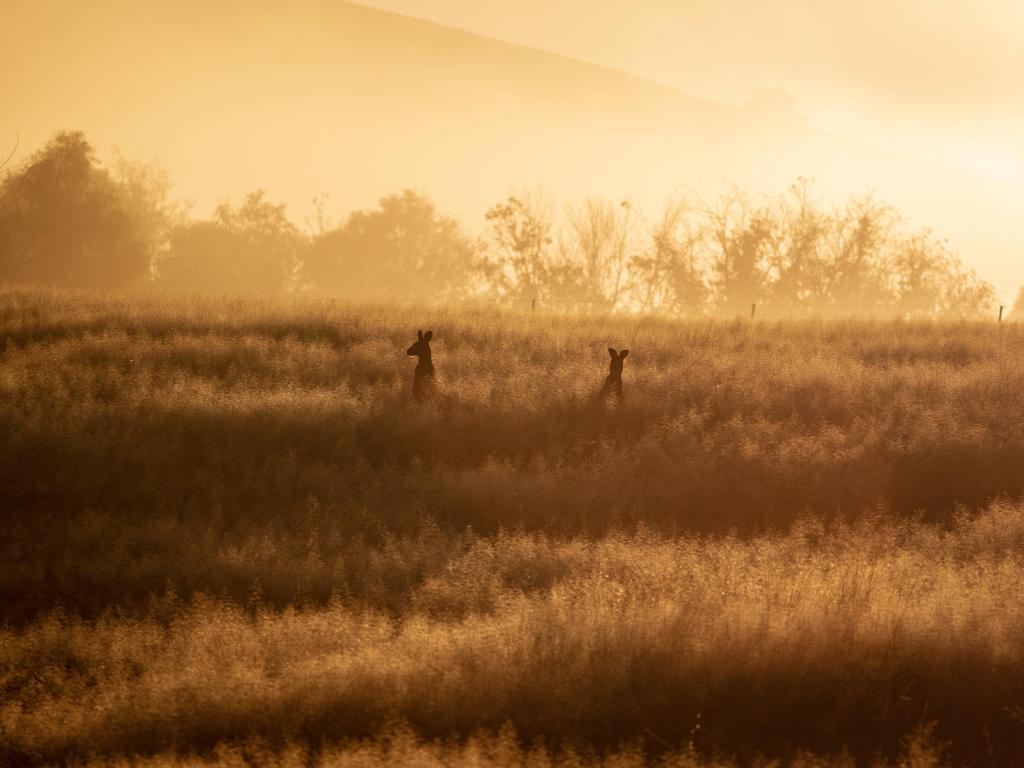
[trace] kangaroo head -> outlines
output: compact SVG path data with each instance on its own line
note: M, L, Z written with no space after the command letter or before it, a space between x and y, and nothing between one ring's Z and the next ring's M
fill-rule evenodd
M417 341L412 344L407 351L407 355L413 356L430 358L431 354L429 343L432 338L432 331L428 330L425 334L419 329L417 332L418 337Z
M624 349L620 352L616 352L615 348L607 348L611 358L610 365L610 375L616 378L620 377L623 369L623 362L628 353L628 349Z

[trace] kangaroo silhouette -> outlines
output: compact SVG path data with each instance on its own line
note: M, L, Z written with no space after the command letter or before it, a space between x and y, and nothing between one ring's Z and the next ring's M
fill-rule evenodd
M413 388L413 398L420 403L433 395L435 386L435 369L433 364L431 351L429 343L432 338L432 331L428 330L425 335L421 330L417 330L418 339L407 351L407 355L418 357L418 362L414 371Z
M628 353L628 348L618 352L613 348L607 348L611 358L609 373L599 394L599 398L603 402L615 401L619 403L623 402L622 373L624 360Z

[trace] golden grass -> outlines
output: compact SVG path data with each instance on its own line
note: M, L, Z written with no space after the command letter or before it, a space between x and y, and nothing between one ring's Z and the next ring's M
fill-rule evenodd
M483 531L504 525L567 531L597 530L640 520L665 529L754 531L789 523L808 508L828 517L882 504L899 515L921 510L939 520L958 503L979 507L996 495L1024 492L1024 404L1024 328L986 323L815 322L769 323L568 318L435 309L172 300L7 291L0 323L5 466L40 465L32 476L11 468L4 474L5 502L15 505L119 510L165 504L206 514L212 505L246 516L305 506L310 496L348 513L369 507L395 530L427 513L438 520ZM435 329L435 358L444 394L432 408L417 409L408 404L412 362L403 354L416 329L427 324ZM596 408L592 398L606 374L608 345L631 347L625 374L627 407L611 414ZM392 471L403 482L381 484L381 469Z
M137 619L110 614L90 622L51 612L24 629L0 632L0 673L10 698L4 708L2 739L12 755L56 760L75 755L155 754L185 747L202 752L259 738L271 746L368 738L400 720L426 739L466 738L511 724L523 742L602 752L633 744L642 750L794 757L802 749L868 759L875 753L897 755L908 734L931 723L969 765L1016 756L1024 730L1019 696L1024 689L1024 603L1018 597L1024 574L1024 507L997 506L946 533L920 525L892 526L880 521L827 531L808 521L786 536L666 539L648 534L554 541L527 534L480 538L412 590L406 611L394 616L336 598L324 606L275 612L200 595L184 603L167 597Z
M779 758L796 765L889 763L1007 765L1024 759L1024 548L1024 408L1024 329L993 324L849 321L758 322L531 316L462 309L200 300L0 289L0 691L0 762L139 761L152 764L301 762L305 764L632 764L663 759L696 766ZM425 409L410 404L412 364L403 354L418 328L432 327L442 396ZM608 346L627 347L624 408L604 410L592 399L606 374Z

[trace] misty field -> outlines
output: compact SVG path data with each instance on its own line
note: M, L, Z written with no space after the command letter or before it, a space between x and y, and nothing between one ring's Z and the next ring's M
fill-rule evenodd
M512 313L487 308L344 305L321 301L196 300L0 287L0 764L309 765L748 765L1016 765L1024 759L1024 325L983 322L608 318ZM410 398L414 360L404 354L419 330L431 329L439 395L421 406ZM622 406L604 406L595 397L608 371L608 346L627 349Z

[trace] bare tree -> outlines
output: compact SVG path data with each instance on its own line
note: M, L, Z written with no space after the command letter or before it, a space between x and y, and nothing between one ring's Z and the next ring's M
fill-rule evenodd
M566 206L567 237L563 242L563 250L578 263L582 272L582 298L610 310L615 309L624 298L631 259L639 252L643 232L639 215L627 200L616 205L607 200L589 198L576 206Z

